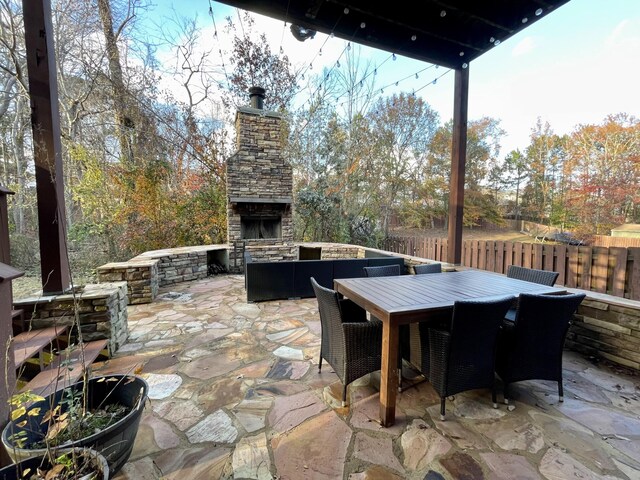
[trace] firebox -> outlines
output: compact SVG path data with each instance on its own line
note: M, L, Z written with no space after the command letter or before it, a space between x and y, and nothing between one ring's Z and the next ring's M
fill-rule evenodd
M281 217L256 217L246 216L241 218L241 237L243 240L248 239L282 239Z

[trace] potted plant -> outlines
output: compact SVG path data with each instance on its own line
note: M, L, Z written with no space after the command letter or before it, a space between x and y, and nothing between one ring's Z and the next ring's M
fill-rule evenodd
M64 388L45 398L37 398L27 393L18 395L11 400L14 406L10 421L2 432L2 442L14 462L35 456L42 457L48 452L71 447L89 447L98 451L107 459L112 474L116 473L126 462L131 453L148 392L148 386L143 379L134 375L113 375L93 378Z
M52 451L41 457L32 457L0 469L0 480L47 480L51 479L62 480L109 480L109 464L102 455L94 450L86 448L71 448L59 450L54 455Z

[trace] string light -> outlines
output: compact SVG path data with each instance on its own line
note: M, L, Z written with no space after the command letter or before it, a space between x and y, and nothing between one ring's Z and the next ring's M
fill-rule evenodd
M224 57L222 53L220 41L218 37L217 29L217 25L216 25L212 2L213 1L209 0L209 12L214 28L214 37L218 42L218 50L220 57L223 70L227 82L227 86L231 84L224 60ZM235 107L237 107L237 105L233 99Z

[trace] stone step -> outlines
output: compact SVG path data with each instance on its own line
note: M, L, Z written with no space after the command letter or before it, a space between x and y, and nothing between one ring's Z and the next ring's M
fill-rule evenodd
M57 339L66 332L67 326L53 326L50 327L23 332L13 337L12 344L14 360L16 369L21 368L28 359L39 356L42 361L41 354L46 347L57 343Z
M27 391L42 396L47 396L80 380L84 370L83 365L89 370L93 362L100 356L108 357L108 352L105 350L109 341L105 339L84 343L83 348L75 345L60 353L51 363L48 367L37 375L20 390Z

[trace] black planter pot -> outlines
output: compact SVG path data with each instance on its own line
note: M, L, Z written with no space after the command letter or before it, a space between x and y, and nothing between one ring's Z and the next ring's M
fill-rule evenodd
M31 472L35 472L37 468L43 468L47 469L51 468L51 463L48 456L44 456L30 457L18 463L7 466L0 469L0 480L24 480L23 473L30 469ZM108 463L102 455L94 450L86 448L70 448L56 451L56 455L73 452L75 456L80 457L83 462L88 462L96 473L95 480L106 480L110 477Z
M111 475L117 473L130 456L138 429L141 416L148 394L148 385L142 378L131 375L112 375L104 377L96 377L89 380L87 391L89 408L92 409L111 404L117 403L131 409L125 417L102 431L81 439L61 445L55 448L84 447L91 448L99 452L107 459ZM60 402L65 391L71 389L75 392L82 392L84 382L79 382L46 398L29 406L28 410L40 408L39 414L34 416L24 416L9 423L2 432L2 442L15 463L33 456L43 457L47 449L38 449L18 448L10 437L21 431L26 431L26 446L44 439L50 422L41 423L44 415L60 404L63 413L66 405ZM27 425L19 427L17 423L24 422L26 417Z

